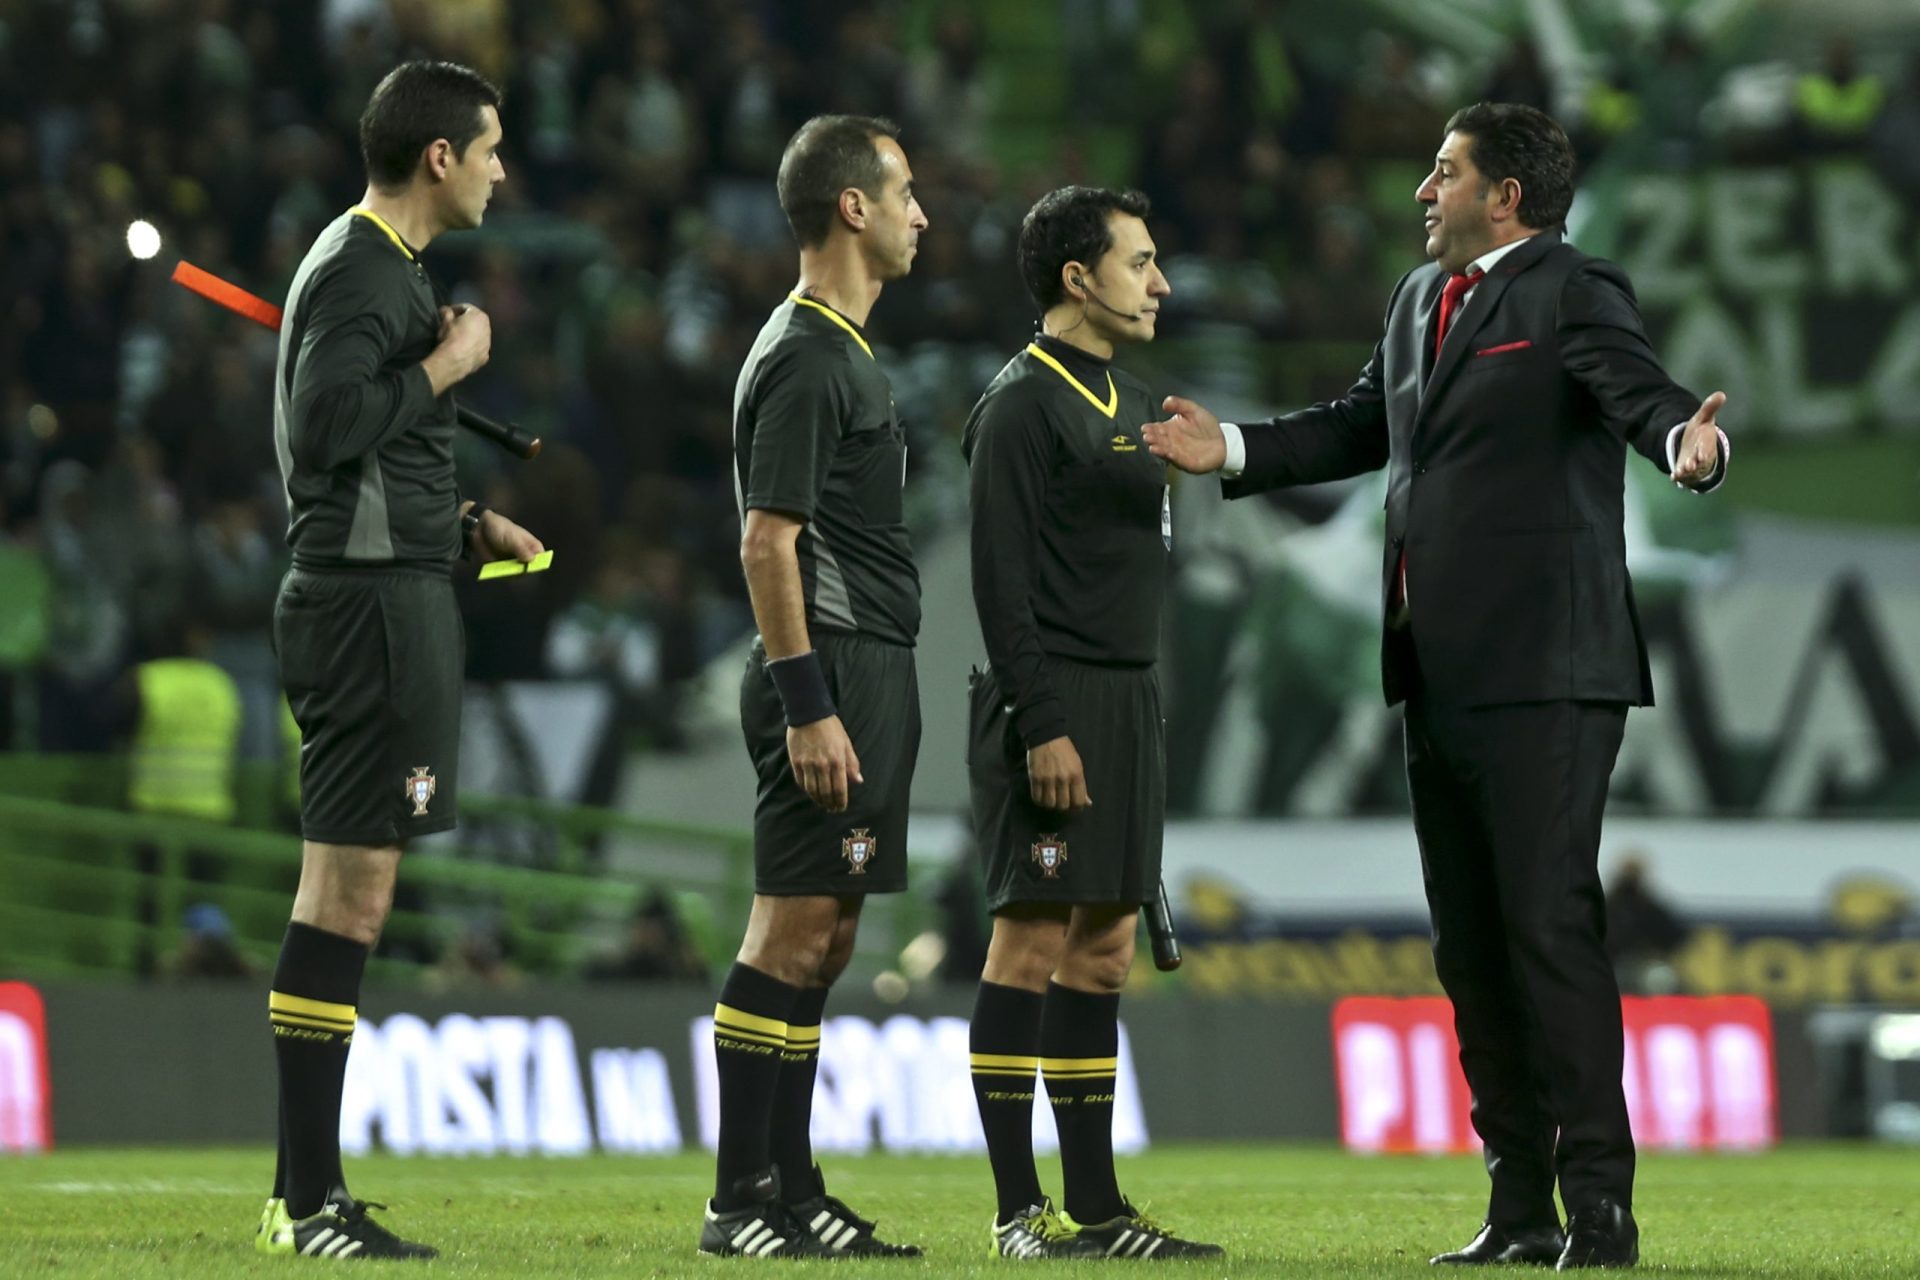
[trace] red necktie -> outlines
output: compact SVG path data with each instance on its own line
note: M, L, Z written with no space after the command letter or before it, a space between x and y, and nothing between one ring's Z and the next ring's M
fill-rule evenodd
M1476 268L1471 273L1450 275L1444 287L1441 297L1435 332L1434 353L1436 361L1453 318L1457 313L1466 293L1478 283L1484 272Z
M1485 273L1476 267L1471 273L1450 275L1443 289L1435 328L1434 357L1436 362L1453 318L1457 315L1465 295L1477 284ZM1407 599L1406 578L1407 559L1404 547L1398 560L1388 602L1388 619L1397 625L1404 620Z

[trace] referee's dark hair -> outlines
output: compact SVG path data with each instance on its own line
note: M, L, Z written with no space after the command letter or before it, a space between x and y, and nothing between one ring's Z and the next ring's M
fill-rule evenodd
M1535 230L1552 230L1563 226L1573 198L1574 153L1565 130L1547 114L1529 105L1481 102L1458 110L1445 125L1448 133L1458 132L1469 139L1469 158L1488 185L1513 179L1519 182L1522 194L1517 216L1524 225Z
M1018 242L1019 268L1028 291L1044 313L1066 298L1060 271L1069 260L1084 263L1091 269L1113 246L1110 218L1117 211L1145 220L1150 212L1150 200L1139 191L1070 186L1044 194L1024 216Z
M817 116L804 123L785 147L778 172L777 187L779 202L801 247L814 248L824 243L833 225L841 193L852 187L877 198L884 182L884 170L875 142L879 137L898 138L899 126L885 118L839 114Z
M483 132L482 108L490 106L498 109L503 98L499 89L478 72L453 62L417 60L403 63L385 76L374 90L359 121L361 147L370 183L384 191L404 187L411 179L426 148L439 139L448 141L457 159L463 159L466 148Z

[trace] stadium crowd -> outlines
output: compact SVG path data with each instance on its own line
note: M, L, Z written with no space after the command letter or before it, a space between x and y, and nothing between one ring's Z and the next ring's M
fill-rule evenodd
M474 65L507 87L507 180L484 229L434 246L430 265L455 296L492 315L495 360L467 391L478 408L537 430L551 446L531 468L463 441L464 484L565 550L550 575L468 594L471 680L596 678L617 689L637 743L676 743L675 689L748 627L728 459L732 381L752 336L793 275L793 251L770 182L782 143L813 112L845 109L900 118L933 225L914 275L888 291L874 318L913 444L911 519L922 534L964 517L956 430L979 389L1032 325L1012 263L1011 237L1034 194L1069 181L1130 182L1148 191L1174 291L1166 336L1372 341L1382 275L1411 259L1416 220L1383 218L1371 182L1423 167L1451 107L1478 96L1533 102L1565 116L1590 160L1615 149L1661 165L1862 150L1904 191L1920 191L1920 62L1882 74L1837 42L1754 109L1750 69L1712 59L1683 27L1651 33L1658 55L1620 59L1634 73L1571 79L1518 30L1502 55L1476 61L1374 30L1358 66L1322 55L1300 3L990 4L605 0L391 0L80 0L0 4L0 589L39 625L13 624L1 659L15 695L0 700L5 742L55 752L103 751L125 741L140 710L127 678L141 661L191 653L225 669L242 695L242 754L264 760L282 749L267 625L285 555L270 402L274 336L167 285L178 257L277 298L316 231L361 189L354 117L375 81L400 58L422 51ZM1055 129L1065 105L1112 123L1091 138ZM163 246L146 261L128 253L128 226L150 220Z

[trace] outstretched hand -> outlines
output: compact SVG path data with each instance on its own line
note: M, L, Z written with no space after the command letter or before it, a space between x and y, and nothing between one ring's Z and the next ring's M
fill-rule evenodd
M1204 475L1219 470L1226 460L1226 441L1218 418L1203 406L1178 396L1167 396L1162 406L1171 416L1166 420L1142 425L1142 436L1152 453L1184 471Z
M1684 487L1693 488L1713 474L1720 461L1720 430L1715 416L1728 400L1724 392L1714 392L1704 400L1699 410L1687 423L1677 450L1671 477L1674 482Z

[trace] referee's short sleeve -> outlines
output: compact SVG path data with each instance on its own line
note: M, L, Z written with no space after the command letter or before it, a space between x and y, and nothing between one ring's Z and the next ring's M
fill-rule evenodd
M853 397L847 358L839 344L795 342L769 356L751 390L752 439L744 502L746 508L776 511L811 520L853 407Z

